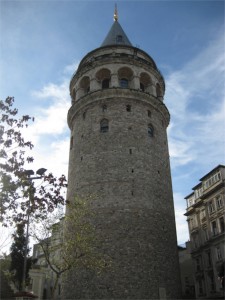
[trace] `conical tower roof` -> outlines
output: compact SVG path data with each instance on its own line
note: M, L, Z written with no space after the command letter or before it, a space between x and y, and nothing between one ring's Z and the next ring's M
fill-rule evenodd
M117 10L115 7L114 18L114 22L111 28L106 37L101 45L101 47L112 45L125 45L132 46L132 45L124 31L118 21L118 17Z

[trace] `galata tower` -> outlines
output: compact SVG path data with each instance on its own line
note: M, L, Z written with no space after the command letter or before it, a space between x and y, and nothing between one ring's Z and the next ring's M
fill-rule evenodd
M113 266L100 274L84 270L78 273L76 269L71 271L63 289L65 299L180 299L180 282L175 223L168 144L166 131L170 118L168 110L164 103L165 82L153 59L144 51L132 45L118 21L118 14L115 8L113 24L101 46L87 54L82 60L70 83L70 92L72 100L72 105L68 113L68 122L71 134L68 184L68 198L71 202L75 195L97 195L97 199L93 202L92 209L94 210L96 234L100 240L101 250L111 258Z

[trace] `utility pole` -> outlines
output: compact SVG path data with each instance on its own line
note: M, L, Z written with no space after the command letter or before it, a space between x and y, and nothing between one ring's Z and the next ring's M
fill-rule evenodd
M33 196L34 198L34 188L32 185L32 189L29 192L29 198L27 216L27 223L26 232L25 249L25 253L23 271L23 276L22 287L22 291L25 291L26 285L26 277L27 259L28 248L29 236L29 231L30 213L30 203ZM27 176L27 180L31 182L34 180L38 179L42 179L44 174L45 173L47 169L43 168L41 168L37 170L36 174L40 176L32 177L30 176L35 174L33 170L26 170L25 173L28 177Z

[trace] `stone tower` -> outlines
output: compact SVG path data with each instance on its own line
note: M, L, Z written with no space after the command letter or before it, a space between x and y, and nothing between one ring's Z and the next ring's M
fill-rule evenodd
M64 299L146 299L172 298L176 299L180 297L180 285L174 212L167 135L166 131L170 117L168 110L163 102L165 87L164 80L154 61L148 54L132 45L119 23L117 12L115 9L114 22L108 34L100 47L90 52L82 59L76 72L71 79L70 88L72 104L68 114L68 123L71 130L70 158L69 163L68 198L72 201L75 195L98 195L92 207L97 217L95 221L96 231L102 246L101 250L111 258L113 267L98 276L85 270L78 272L72 270L69 274L69 284L65 282L64 291Z

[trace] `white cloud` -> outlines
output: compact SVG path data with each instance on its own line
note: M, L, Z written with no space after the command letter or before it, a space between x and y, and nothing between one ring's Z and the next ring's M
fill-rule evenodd
M79 62L75 62L71 64L66 66L64 69L63 73L68 74L71 76L72 73L73 75L74 71L75 73L79 65Z
M67 176L68 171L69 149L69 129L67 123L67 114L70 106L69 85L69 78L65 78L60 84L50 83L45 86L39 91L33 91L32 94L35 98L46 100L41 102L41 106L35 107L35 122L24 131L27 140L32 140L34 147L30 154L35 158L34 162L30 167L35 170L41 167L44 167L57 176L59 176L63 174Z
M172 166L175 167L186 165L193 162L199 162L218 163L217 159L224 160L224 142L224 130L225 126L224 119L225 106L224 101L224 80L225 64L224 43L223 38L219 37L206 49L190 62L181 70L171 73L166 80L167 86L166 98L165 100L171 114L172 123L168 130L170 151L172 162Z

